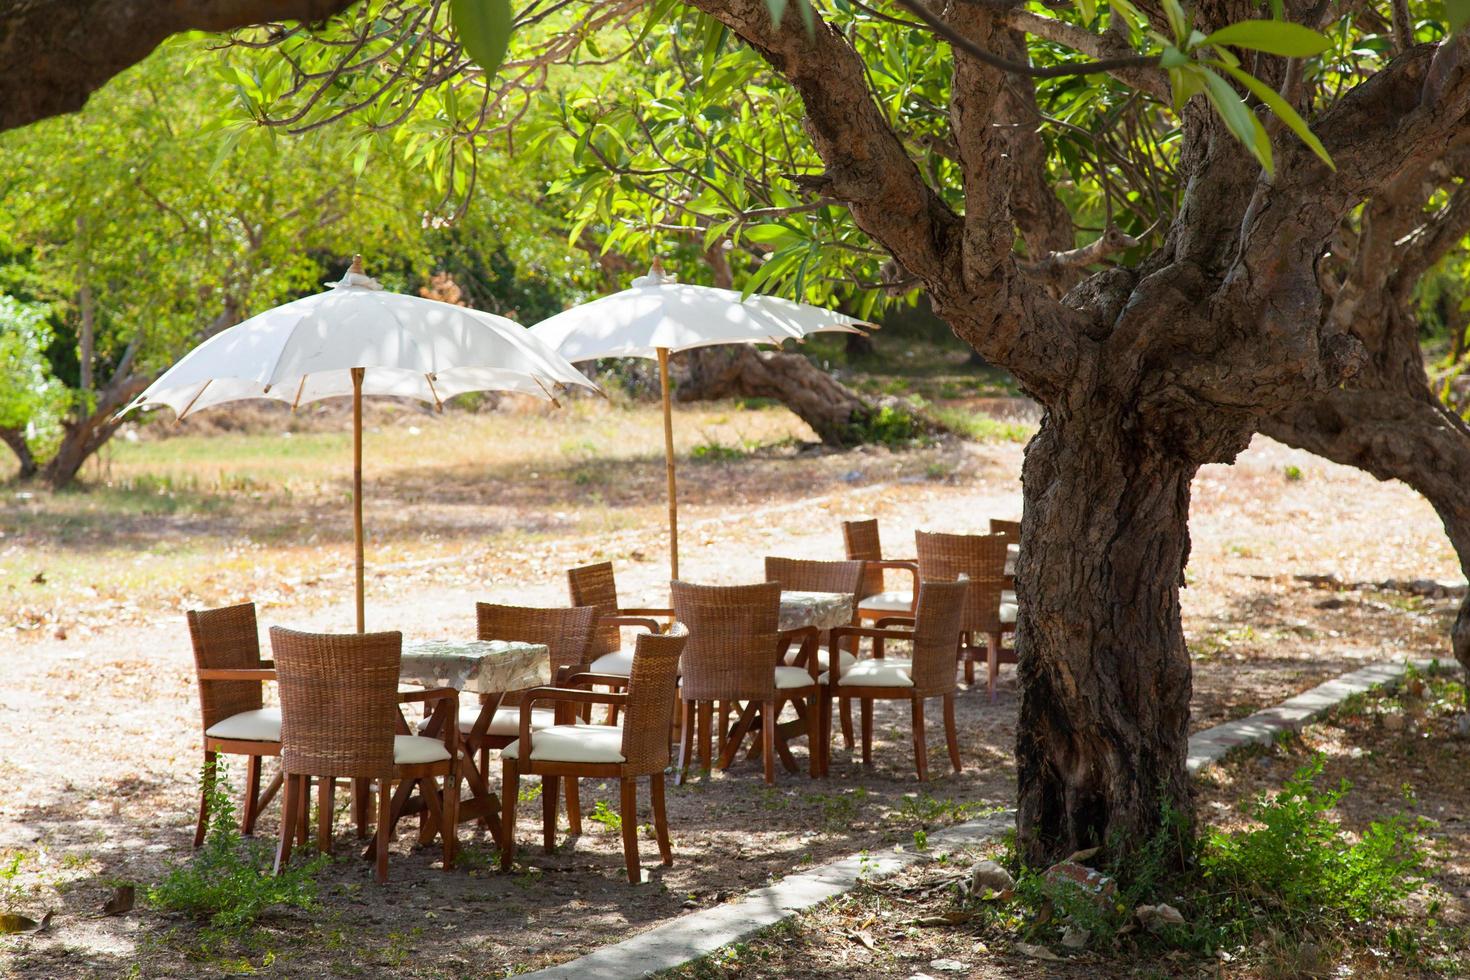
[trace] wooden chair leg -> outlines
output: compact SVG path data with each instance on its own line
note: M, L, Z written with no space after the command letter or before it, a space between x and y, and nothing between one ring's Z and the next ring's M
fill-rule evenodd
M925 730L924 701L921 697L913 696L911 700L913 743L915 755L915 761L919 782L927 782L927 743Z
M317 845L319 851L323 853L331 853L332 843L334 797L335 778L323 776L319 778L318 784Z
M852 699L848 697L842 697L840 701L841 717L841 727L845 748L850 752L854 747L854 734L852 714Z
M278 846L273 870L278 875L290 860L296 824L295 812L300 795L299 782L295 775L287 775L284 781L281 822L280 826Z
M543 846L547 854L554 853L556 844L556 819L558 807L559 779L556 775L542 775Z
M999 652L1001 640L999 633L992 633L987 636L987 679L989 699L993 702L997 697L997 684L999 672Z
M704 701L697 704L697 721L699 736L698 746L700 767L703 772L709 772L712 767L712 724L713 706L711 702Z
M500 867L504 873L511 870L515 847L516 806L519 796L517 763L513 760L507 759L503 761L501 791L502 817Z
M680 706L680 721L681 734L678 758L678 770L676 778L676 785L682 785L687 778L687 774L694 737L694 707L693 702L683 700Z
M827 699L820 688L812 698L807 714L809 760L809 773L812 778L817 778L823 774L823 749L821 716Z
M259 812L262 758L257 755L249 755L247 759L247 767L244 804L241 821L241 833L245 836L253 836Z
M564 778L565 787L564 791L569 829L569 833L574 836L580 836L582 832L582 816L580 808L579 779L574 776L565 776Z
M834 699L832 693L829 689L824 689L820 695L819 741L821 756L821 774L825 777L830 773L830 744L832 732L832 717L834 705Z
M198 816L194 841L195 849L203 845L206 835L209 813L209 799L212 792L216 776L217 753L205 750L203 766L201 770L201 785Z
M636 778L624 777L621 781L620 819L626 868L630 882L637 885L641 879L641 870L638 850L637 797L636 793L637 783Z
M300 782L299 795L297 810L297 844L304 847L309 842L309 821L310 797L312 777L308 775L302 775L297 777Z
M443 798L443 823L440 831L443 845L442 859L445 872L452 870L457 856L457 831L460 794L458 770L458 760L452 760L450 766L450 770L443 778L445 788Z
M391 780L385 778L379 780L377 828L374 877L377 884L386 884L388 879L388 866L389 840L393 827L391 812L392 801Z
M665 796L664 773L654 773L650 778L651 807L653 812L655 832L663 866L672 866L673 858L668 828Z
M371 822L372 800L372 781L365 778L353 778L352 790L353 821L355 825L357 837L365 840L369 835L368 828Z
M763 771L764 779L767 784L774 784L775 774L776 741L775 736L777 713L775 701L764 701L761 707L761 728Z
M955 696L952 692L943 696L943 708L946 739L950 759L955 773L962 773L962 768L957 735L957 730L955 718Z
M861 737L861 745L862 763L867 766L872 764L873 705L872 698L860 697Z

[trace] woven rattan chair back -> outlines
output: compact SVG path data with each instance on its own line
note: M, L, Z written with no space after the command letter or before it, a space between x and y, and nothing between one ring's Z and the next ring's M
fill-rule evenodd
M916 695L924 698L951 694L957 690L956 662L967 590L967 583L928 581L920 585L914 631L912 676Z
M1021 522L991 518L989 522L989 529L992 534L1002 534L1006 536L1008 543L1019 544L1021 533Z
M670 738L679 672L679 660L688 640L688 633L681 629L673 634L641 634L637 637L629 681L626 710L623 721L622 753L625 759L624 776L661 774L670 761Z
M503 605L482 602L476 604L478 638L482 640L501 640L543 644L548 646L552 677L563 667L577 668L590 662L589 652L599 611L592 605L561 608L546 608Z
M282 763L285 773L298 775L390 778L395 774L394 741L402 635L398 632L354 634L314 634L273 627L269 633L276 664L282 711Z
M883 557L877 519L866 519L853 521L844 521L842 525L846 556L849 560L868 561L882 561ZM883 569L876 567L864 570L858 595L860 599L884 591Z
M962 574L968 578L968 588L962 619L962 631L989 633L1003 629L999 619L1001 593L1006 586L1005 565L1008 540L1004 534L964 535L915 532L920 581L956 581Z
M576 607L589 606L595 608L597 621L617 616L619 603L612 562L603 562L571 569L567 572L571 604ZM588 653L588 660L616 651L621 648L620 628L615 622L596 626Z
M767 580L779 583L783 590L839 593L854 596L861 587L865 568L863 561L821 561L776 557L765 557L765 576Z
M705 586L675 581L671 583L675 618L686 626L690 635L683 655L682 698L692 701L723 700L772 700L775 696L774 682L779 626L780 584L775 582L741 586Z
M239 605L207 610L189 610L187 616L196 666L199 670L212 669L258 669L262 662L255 606L252 602ZM200 679L198 683L204 730L231 716L262 708L262 684L258 681L208 681Z

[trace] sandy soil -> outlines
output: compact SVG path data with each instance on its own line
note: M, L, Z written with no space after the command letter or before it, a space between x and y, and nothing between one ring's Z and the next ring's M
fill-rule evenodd
M197 764L197 711L186 629L176 611L119 610L117 626L100 617L81 635L11 640L0 659L0 742L9 791L0 803L0 872L18 855L17 872L0 883L0 911L56 912L45 935L0 940L0 972L18 976L205 976L257 969L279 976L363 975L492 976L559 961L811 863L912 839L912 833L1011 800L1015 690L1007 669L996 704L971 691L959 699L965 772L916 785L901 717L880 708L875 768L867 773L838 747L830 781L782 773L774 790L764 788L754 762L674 792L669 805L677 862L637 889L625 884L616 833L595 823L555 856L526 848L524 870L508 877L491 873L488 839L468 836L462 867L445 875L433 851L411 852L406 836L394 852L389 889L374 889L365 865L345 857L326 871L320 911L271 915L245 944L218 947L190 924L145 908L124 917L102 917L99 910L117 880L149 883L188 851ZM1249 712L1367 661L1445 654L1452 602L1368 589L1325 588L1298 580L1297 575L1335 576L1339 582L1455 577L1457 566L1430 507L1407 490L1260 440L1235 467L1208 467L1196 482L1193 556L1183 608L1195 660L1196 727ZM965 531L1019 513L1019 445L968 446L948 466L919 476L881 452L821 464L858 475L818 482L814 495L775 506L761 475L781 467L747 462L703 466L685 476L684 577L697 582L758 581L763 554L840 557L839 519L864 514L879 516L891 552L908 551L913 528ZM616 561L625 603L662 603L662 538L651 529L580 538L541 534L534 542L440 565L376 568L370 583L369 624L420 637L472 635L474 600L563 603L565 567L605 557ZM263 613L263 624L347 630L352 616L346 577L301 587ZM523 807L522 845L539 839L537 807ZM582 792L585 809L614 795L591 785ZM275 828L275 807L262 820L267 834ZM939 774L942 740L930 755Z

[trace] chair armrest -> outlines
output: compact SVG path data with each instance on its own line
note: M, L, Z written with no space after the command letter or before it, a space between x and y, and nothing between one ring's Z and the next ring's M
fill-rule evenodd
M867 637L877 639L911 640L914 633L910 630L892 630L863 627L837 627L830 631L831 641L834 645L843 638L849 636Z
M778 645L776 665L783 665L786 653L794 642L800 641L801 647L793 666L805 667L815 683L820 673L818 661L816 655L821 639L821 631L813 626L805 626L778 632Z
M598 618L598 626L611 624L623 627L643 627L656 634L661 632L663 624L654 619L629 616L619 615L615 616L606 616Z
M863 560L866 566L882 569L888 569L908 571L916 575L918 574L918 566L916 561L907 559L902 560L892 559L884 560Z
M915 616L892 616L888 617L884 617L875 621L874 626L878 629L884 629L896 624L904 625L911 629L915 628L916 620Z
M620 608L616 610L616 615L623 616L654 617L674 619L676 614L672 608Z
M399 691L397 700L399 704L424 703L429 721L423 732L427 737L443 737L452 757L457 758L459 739L458 713L460 690L450 687L437 687L411 691ZM419 734L403 717L402 713L398 711L395 727L404 729L398 734L412 735ZM430 704L434 706L432 712L426 710Z
M452 700L457 703L460 691L451 687L437 687L410 691L401 691L398 695L398 703L405 703L428 702L444 700Z
M566 676L558 683L557 687L570 687L577 684L602 684L616 686L626 686L629 678L623 675L601 673L586 671L580 671Z
M198 680L224 681L235 680L239 681L254 680L263 682L277 680L277 672L272 668L202 668L197 671Z

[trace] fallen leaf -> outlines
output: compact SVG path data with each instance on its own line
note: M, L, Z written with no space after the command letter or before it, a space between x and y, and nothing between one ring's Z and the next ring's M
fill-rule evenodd
M112 895L104 904L102 910L105 915L112 916L121 915L133 910L135 903L135 886L130 884L116 886Z
M27 934L35 934L43 932L48 928L52 913L48 910L39 922L23 915L12 913L0 914L0 935Z
M871 951L876 951L876 944L871 934L865 930L858 930L851 934L850 938Z
M1101 847L1094 847L1076 851L1066 859L1066 862L1076 863L1080 863L1090 859L1100 853Z

